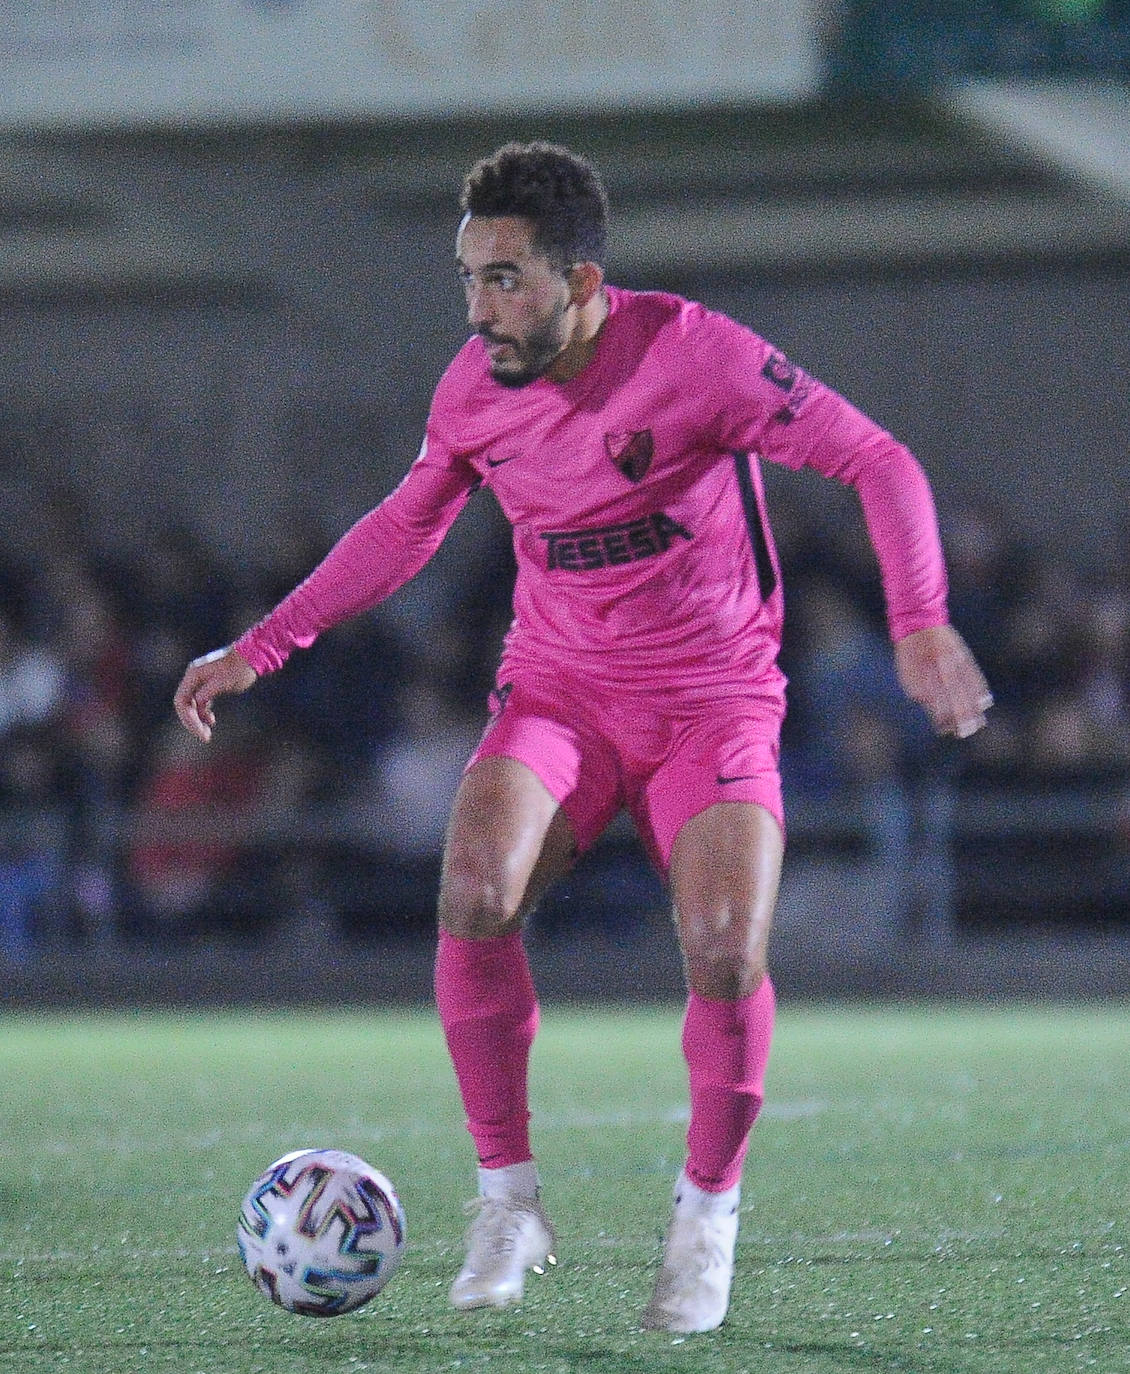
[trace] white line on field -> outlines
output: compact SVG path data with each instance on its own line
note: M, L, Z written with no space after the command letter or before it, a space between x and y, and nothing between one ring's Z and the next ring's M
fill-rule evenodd
M123 1132L113 1135L60 1137L37 1141L37 1152L57 1159L97 1151L115 1154L163 1153L176 1148L207 1152L240 1143L272 1139L300 1140L317 1146L343 1136L374 1142L438 1136L458 1128L458 1121L419 1120L381 1125L355 1118L331 1124L293 1122L276 1131L270 1131L263 1122L256 1121L217 1126L204 1133L178 1137L169 1133L153 1138ZM541 1131L684 1124L690 1117L687 1104L671 1104L651 1110L587 1111L579 1108L535 1113L536 1128ZM765 1104L761 1118L786 1122L814 1118L827 1110L827 1104L817 1099Z

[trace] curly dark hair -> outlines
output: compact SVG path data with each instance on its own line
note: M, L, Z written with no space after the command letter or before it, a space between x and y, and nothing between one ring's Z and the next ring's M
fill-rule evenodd
M462 211L481 217L521 216L533 223L533 246L545 255L557 270L563 272L576 263L588 261L603 265L606 248L608 211L607 195L599 175L586 159L561 146L541 141L524 144L509 142L475 164L464 179L460 202Z

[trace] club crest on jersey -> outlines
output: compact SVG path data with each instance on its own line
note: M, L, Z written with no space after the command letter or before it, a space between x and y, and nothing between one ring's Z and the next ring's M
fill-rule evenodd
M614 431L604 433L604 444L607 455L624 476L634 483L639 483L647 473L651 465L654 452L653 434L650 429L635 431Z

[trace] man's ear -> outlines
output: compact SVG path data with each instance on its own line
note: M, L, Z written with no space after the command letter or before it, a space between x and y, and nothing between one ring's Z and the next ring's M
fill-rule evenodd
M604 280L604 271L597 263L586 261L573 265L569 270L567 278L569 286L571 303L579 307L587 305L602 287Z

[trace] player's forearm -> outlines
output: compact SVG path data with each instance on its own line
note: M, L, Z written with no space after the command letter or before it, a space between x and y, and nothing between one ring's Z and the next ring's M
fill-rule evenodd
M891 637L895 642L920 629L947 623L947 580L933 497L925 472L911 453L880 430L856 454L852 483L859 495L870 537L880 565Z
M819 385L795 421L770 430L767 456L775 457L774 445L792 466L806 466L854 489L859 496L870 537L880 565L891 637L896 641L917 630L947 622L947 583L933 496L926 475L912 453L876 423L833 391Z
M318 567L271 612L236 641L236 649L259 675L278 669L295 648L308 648L323 631L380 603L416 574L435 552L466 499L465 488L431 492L444 500L425 500L406 483L346 532Z

